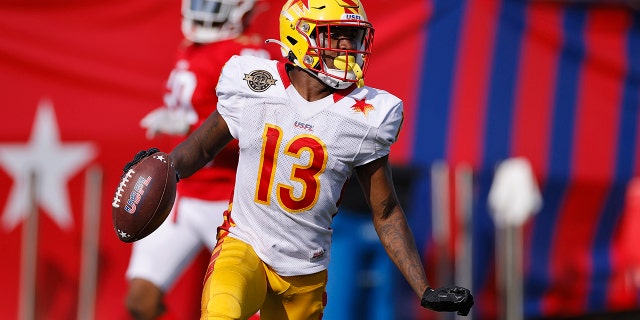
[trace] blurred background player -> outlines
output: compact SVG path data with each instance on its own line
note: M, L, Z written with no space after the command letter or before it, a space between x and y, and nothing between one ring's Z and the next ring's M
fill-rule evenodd
M164 305L164 295L200 251L206 248L211 252L216 242L216 230L223 220L222 214L227 208L233 188L238 157L238 143L232 143L217 156L214 163L210 163L191 177L181 180L178 185L177 198L171 214L160 228L143 240L134 243L131 258L126 274L129 286L125 304L134 319L178 319L177 314L173 314ZM175 65L167 80L163 106L151 112L141 120L141 126L147 129L147 138L151 139L160 134L172 136L172 143L177 144L202 123L216 107L217 100L215 89L223 64L233 55L251 55L270 58L271 54L263 48L264 40L258 35L245 33L257 1L229 0L208 1L204 0L182 0L182 31L185 38L179 47Z

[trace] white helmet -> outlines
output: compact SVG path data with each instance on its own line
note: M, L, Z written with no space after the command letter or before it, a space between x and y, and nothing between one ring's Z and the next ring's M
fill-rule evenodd
M192 42L201 43L209 43L234 38L238 36L242 33L245 26L247 13L253 9L256 0L182 0L182 31L185 37Z

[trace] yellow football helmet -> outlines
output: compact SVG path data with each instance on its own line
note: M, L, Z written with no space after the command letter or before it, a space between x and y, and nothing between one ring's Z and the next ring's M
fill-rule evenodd
M295 64L307 70L329 86L339 89L344 89L355 83L360 87L364 85L364 78L370 58L374 32L373 25L367 21L367 17L361 2L357 0L289 0L283 7L279 18L280 32L280 43L283 55ZM352 45L345 47L340 47L335 39L347 38Z

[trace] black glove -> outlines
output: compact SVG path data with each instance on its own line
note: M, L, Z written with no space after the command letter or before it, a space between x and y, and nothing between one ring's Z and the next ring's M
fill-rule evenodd
M143 159L155 153L159 152L159 149L155 148L151 148L147 150L142 150L137 153L134 157L134 159L126 164L123 169L123 173L121 177L122 179L131 168L132 167L138 163Z
M428 287L422 295L421 304L424 307L435 311L444 312L450 312L457 311L457 314L463 316L467 316L474 303L473 297L470 291L466 288L455 286L446 287L435 289Z

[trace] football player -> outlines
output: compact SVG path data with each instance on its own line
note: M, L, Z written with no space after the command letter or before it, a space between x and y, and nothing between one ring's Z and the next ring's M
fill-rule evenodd
M403 118L403 102L387 91L365 86L364 80L371 57L374 30L359 0L289 0L284 4L280 16L280 39L271 41L280 45L283 56L288 58L288 63L247 56L231 58L224 67L217 86L218 106L205 123L169 153L177 172L183 178L191 176L217 156L224 146L235 140L239 141L240 153L234 193L209 264L202 296L202 319L245 319L260 309L261 319L321 319L326 301L327 266L331 255L332 218L337 214L343 188L354 170L370 208L372 221L382 244L425 308L467 315L473 304L473 297L469 290L458 286L434 288L429 285L414 239L396 195L388 159L391 145L397 140Z
M166 309L163 300L164 295L200 251L204 249L212 250L216 242L216 230L223 220L222 214L227 208L233 188L238 158L238 143L231 143L221 151L215 161L208 163L194 175L179 184L174 209L163 225L148 237L134 243L130 263L126 272L129 285L126 301L127 308L135 319L157 319L161 314L163 319L172 319L176 316ZM141 126L146 129L148 139L163 134L172 136L176 144L201 124L216 107L215 87L224 63L233 55L249 55L270 58L271 54L265 48L264 40L258 35L244 32L256 0L221 0L217 1L183 0L182 5L182 29L185 39L178 49L176 63L167 80L163 106L151 112L141 120Z

